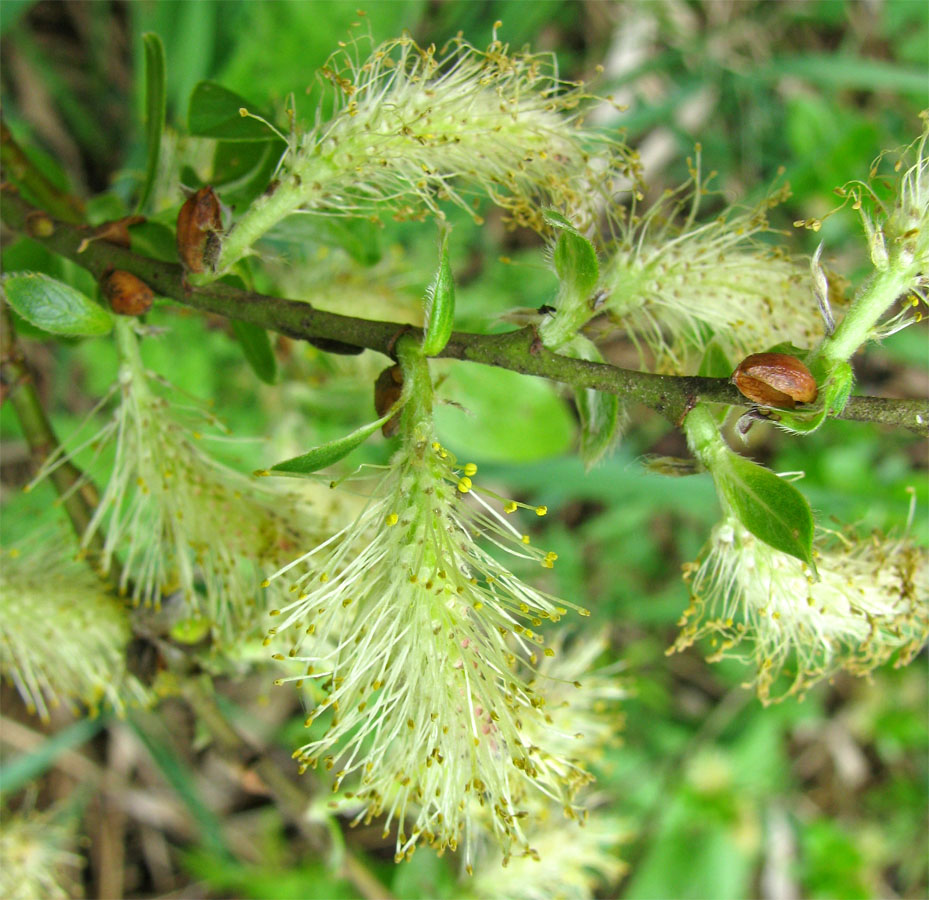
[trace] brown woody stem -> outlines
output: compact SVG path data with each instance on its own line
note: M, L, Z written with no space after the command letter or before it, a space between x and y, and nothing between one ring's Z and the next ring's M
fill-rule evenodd
M392 357L394 341L400 327L418 335L419 329L393 322L369 320L314 309L308 302L263 295L218 282L198 288L186 284L181 266L154 260L102 240L81 246L88 229L52 220L51 235L30 235L51 250L84 266L99 278L109 269L123 269L145 281L157 294L194 308L248 322L293 338L374 350ZM568 384L576 388L590 388L620 395L627 401L645 404L677 425L697 400L744 407L753 405L724 378L661 375L563 356L544 348L531 327L507 333L494 335L454 332L440 356L487 364ZM929 401L853 397L838 418L903 427L923 435L929 435ZM37 213L16 194L5 190L0 214L7 227L30 234L29 216Z

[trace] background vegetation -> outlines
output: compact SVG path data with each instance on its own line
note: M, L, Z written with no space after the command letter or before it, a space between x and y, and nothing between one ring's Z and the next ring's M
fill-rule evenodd
M630 898L923 897L929 887L926 856L927 690L925 656L907 669L879 671L871 682L841 677L796 701L765 709L741 686L738 666L708 665L696 650L665 658L687 596L679 565L694 558L719 513L709 476L664 480L635 464L645 454L687 455L680 438L646 410L633 410L633 425L616 454L587 475L571 453L576 428L570 406L553 386L447 363L449 395L480 413L474 422L448 406L438 424L447 444L513 493L549 505L543 543L559 552L557 592L590 607L610 642L602 664L620 664L629 688L622 739L602 758L597 775L605 807L623 821L625 878L599 887L599 896ZM626 113L594 120L640 149L651 194L680 183L696 141L727 202L757 200L777 177L790 183L795 195L772 215L801 251L824 239L833 269L866 272L865 246L851 211L831 217L817 236L791 228L792 221L822 215L834 205L833 187L865 173L879 151L911 141L925 101L929 13L921 2L647 3L392 0L364 6L375 41L409 30L420 43L441 42L459 31L480 47L498 19L503 41L557 53L563 77L588 79L605 66L595 88L629 105ZM323 847L307 847L247 770L225 763L178 700L125 721L56 719L46 728L27 716L13 690L4 685L2 739L4 811L66 800L87 863L77 878L88 896L349 897L360 893L335 864L344 843L370 876L367 893L419 898L460 896L456 866L424 849L399 868L378 829L334 831ZM3 115L29 153L76 192L117 208L138 183L145 158L140 112L141 33L158 32L168 52L168 123L183 134L189 95L197 81L212 78L266 109L280 110L292 90L304 117L314 108L314 74L356 19L355 2L5 2L1 6ZM219 448L244 471L284 458L370 419L370 387L381 360L336 358L282 338L277 343L282 379L274 386L259 385L222 323L183 310L158 308L150 319L171 328L170 340L145 343L147 362L191 394L210 399L234 435L264 438ZM778 471L804 470L803 490L822 517L885 530L904 527L913 487L919 504L912 532L926 542L926 444L906 433L834 420L809 439L791 439L761 425L752 430L750 452ZM556 286L531 232L506 232L492 213L482 229L456 215L452 262L459 284L457 326L480 328L506 308L543 304ZM116 356L108 341L55 342L24 342L58 432L66 435L113 381ZM410 320L435 263L432 228L407 223L362 236L372 308L385 318ZM224 710L287 766L304 714L259 671L223 684ZM50 486L22 494L32 470L14 417L7 404L0 411L4 544L57 516ZM907 329L855 361L861 392L901 397L926 395L926 328ZM525 429L509 427L509 396L525 389L533 417ZM635 365L634 349L617 339L604 350L612 363ZM29 247L5 240L3 265L15 265ZM370 459L386 459L391 449L383 440L363 449ZM394 309L376 305L386 293Z

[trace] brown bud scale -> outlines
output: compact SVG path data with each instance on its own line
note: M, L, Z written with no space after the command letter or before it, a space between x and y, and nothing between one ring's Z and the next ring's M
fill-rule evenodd
M213 268L220 249L220 234L222 230L221 211L219 200L211 186L206 186L190 195L180 209L177 222L177 248L181 263L189 271L197 273L205 271L207 267Z
M375 382L374 397L376 414L380 417L386 414L390 409L401 397L403 384L403 374L400 365L394 365L382 371ZM396 434L399 429L400 419L399 415L395 415L382 426L382 432L385 437L390 437Z
M751 355L742 361L733 373L732 381L742 394L759 405L792 409L798 403L808 403L816 399L818 390L816 382L806 365L797 358L781 353L760 353Z
M140 316L149 311L153 302L153 292L148 286L133 274L122 270L114 270L106 275L101 282L101 289L111 308L117 314L129 316Z

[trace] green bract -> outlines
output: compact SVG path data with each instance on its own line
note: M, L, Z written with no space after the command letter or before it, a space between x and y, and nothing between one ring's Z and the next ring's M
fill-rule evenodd
M425 302L425 320L422 350L425 356L435 356L443 350L450 337L454 320L455 302L455 293L454 282L448 256L448 233L443 236L440 254L440 264L432 283L427 291Z

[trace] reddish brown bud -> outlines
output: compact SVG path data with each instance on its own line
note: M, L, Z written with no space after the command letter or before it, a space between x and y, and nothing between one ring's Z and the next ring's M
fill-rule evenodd
M208 267L213 270L220 249L220 234L222 229L220 204L217 195L209 185L190 195L181 208L177 222L177 248L182 265L190 272L203 272Z
M117 314L129 316L139 316L145 314L151 308L153 300L153 293L147 285L134 275L122 270L114 270L106 275L101 282L101 289L111 308Z
M402 393L403 379L402 368L398 365L394 365L382 371L375 382L374 397L375 410L379 417L385 415L395 403L399 400ZM398 432L400 421L399 415L395 415L382 426L382 434L386 437L390 437Z
M761 353L751 355L742 361L732 375L732 381L742 394L759 405L792 409L798 402L807 403L816 399L818 392L817 384L809 370L799 359L782 353Z

